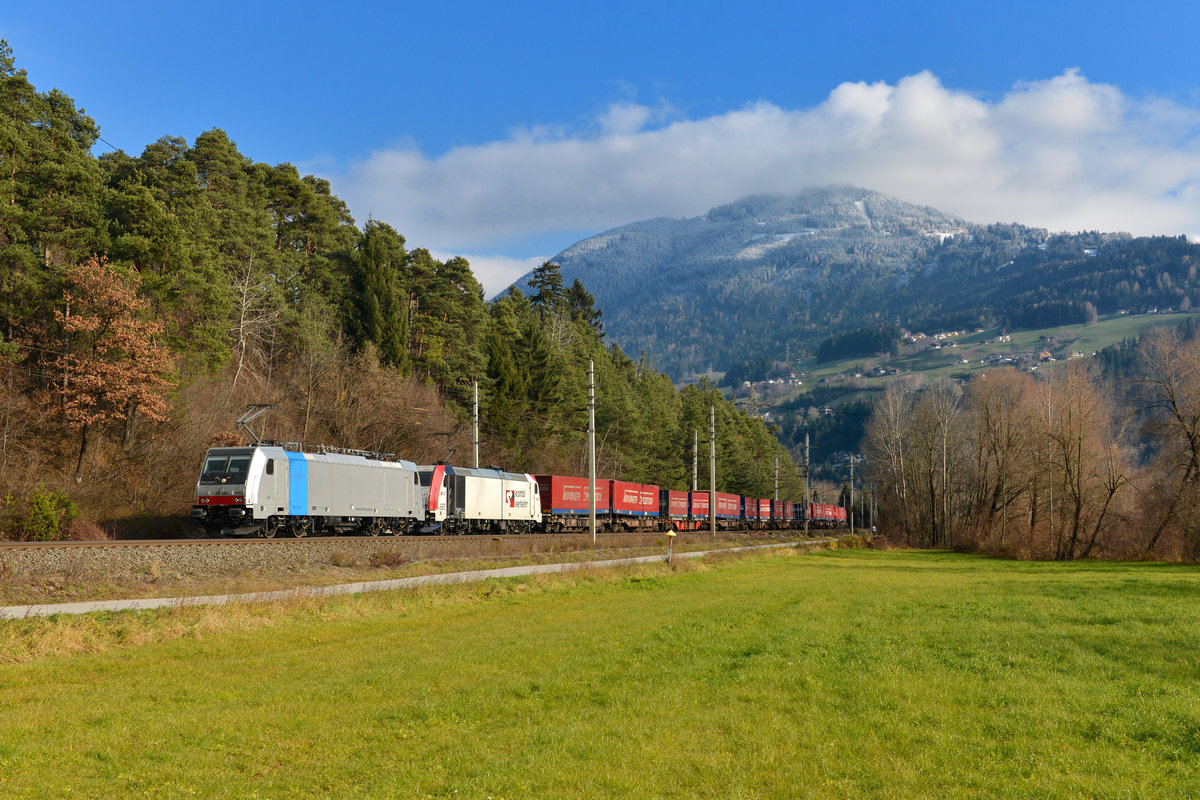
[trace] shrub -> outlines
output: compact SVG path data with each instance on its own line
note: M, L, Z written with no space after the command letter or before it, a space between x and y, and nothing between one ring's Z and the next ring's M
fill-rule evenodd
M11 538L22 541L56 541L62 539L64 530L81 516L78 508L62 489L46 489L41 485L22 500L9 495L0 500L0 517Z
M397 567L407 563L408 560L401 550L389 548L383 548L372 554L370 558L370 562L373 567Z
M100 541L110 539L109 535L101 525L84 517L79 516L62 525L63 534L62 538L71 541Z

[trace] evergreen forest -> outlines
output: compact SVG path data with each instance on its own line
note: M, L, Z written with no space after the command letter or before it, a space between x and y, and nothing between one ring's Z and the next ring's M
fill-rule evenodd
M760 420L732 406L706 381L679 391L648 357L632 358L606 339L600 308L579 279L567 286L557 265L548 261L532 276L527 293L514 289L488 303L465 258L437 259L380 219L357 223L327 181L284 164L257 163L216 127L191 140L167 134L135 155L104 149L97 123L62 90L38 91L5 42L0 46L0 534L22 539L93 538L115 535L162 535L179 528L191 502L200 459L208 446L241 443L233 423L249 404L272 403L279 407L256 425L261 438L388 452L422 463L471 461L471 398L479 385L482 462L524 471L586 474L588 364L595 367L598 474L677 488L690 486L694 429L706 455L710 406L717 412L717 489L771 497L774 459L780 458L781 495L799 499L801 482L787 453Z

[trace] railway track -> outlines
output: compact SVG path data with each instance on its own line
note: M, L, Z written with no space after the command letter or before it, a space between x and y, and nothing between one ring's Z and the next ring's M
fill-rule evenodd
M0 542L0 550L13 549L28 549L140 547L238 545L247 546L311 542L316 543L346 542L431 541L480 540L496 538L511 538L515 539L557 536L562 534L533 533L502 536L491 534L398 536L369 537L363 536L339 536L265 539L257 537L229 538L167 539L32 542Z
M296 543L403 542L463 542L493 540L520 540L560 539L572 541L590 537L589 533L555 533L424 535L370 537L366 536L339 536L265 539L256 537L230 538L162 539L31 542L18 542L0 541L0 550L79 549L168 547L195 547L236 545L241 546L260 546ZM645 531L624 531L620 532L597 532L597 539L601 541L620 537L665 535L665 532ZM799 532L776 530L753 531L740 529L720 531L726 535L759 535L795 534ZM698 537L706 535L708 531L689 531L690 535Z

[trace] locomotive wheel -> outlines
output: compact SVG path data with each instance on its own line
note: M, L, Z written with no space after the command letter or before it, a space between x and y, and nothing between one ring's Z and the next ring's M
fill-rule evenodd
M367 525L367 534L372 537L378 537L383 531L385 524L384 520L380 518L373 518Z
M310 527L310 520L307 518L301 518L292 522L290 527L292 534L295 538L303 538L308 534Z
M264 525L260 532L261 538L272 539L277 535L279 527L279 522L277 518L272 515L265 520Z

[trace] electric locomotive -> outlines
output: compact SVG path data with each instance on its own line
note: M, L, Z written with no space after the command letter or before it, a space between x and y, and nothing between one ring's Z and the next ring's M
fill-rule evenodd
M542 510L537 481L529 474L506 472L497 468L470 468L439 464L419 467L422 506L425 511L426 524L421 530L425 533L520 533L540 530L542 523Z
M283 531L297 537L320 532L357 532L371 535L407 533L424 519L416 466L411 461L385 461L380 455L354 451L310 453L269 443L260 443L253 446L212 448L207 452L196 489L196 500L191 513L192 521L210 534L272 537Z

